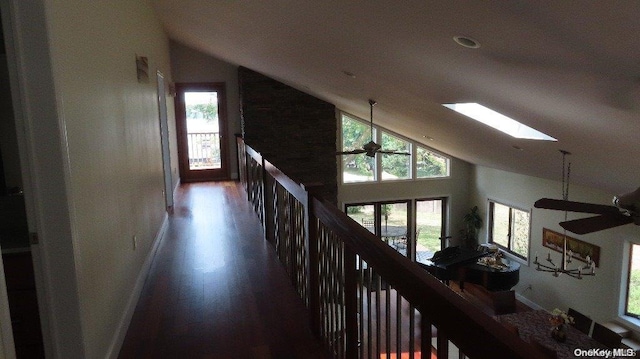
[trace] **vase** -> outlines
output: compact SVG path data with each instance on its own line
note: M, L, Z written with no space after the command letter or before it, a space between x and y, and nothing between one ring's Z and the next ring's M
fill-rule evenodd
M551 337L557 341L560 342L565 342L566 340L566 332L563 323L552 328L551 333Z

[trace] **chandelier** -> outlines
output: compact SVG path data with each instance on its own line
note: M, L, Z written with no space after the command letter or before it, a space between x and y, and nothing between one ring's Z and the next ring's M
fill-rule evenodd
M582 266L578 266L574 268L569 268L569 264L573 263L573 252L567 248L567 242L566 229L563 232L563 241L562 256L559 265L555 263L551 256L551 251L547 253L546 263L539 262L537 253L535 257L533 264L537 265L536 270L544 272L551 272L556 278L561 274L565 274L574 278L580 279L584 276L595 276L595 263L590 256L586 256L586 264ZM571 163L566 164L566 156L572 154L564 150L559 150L562 154L562 198L567 202L569 194L569 183L571 167ZM564 212L564 220L567 221L567 211Z

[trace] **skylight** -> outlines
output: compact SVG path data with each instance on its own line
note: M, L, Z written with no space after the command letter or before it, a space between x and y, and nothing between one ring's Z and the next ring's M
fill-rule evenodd
M442 104L446 107L482 123L516 138L549 141L556 141L558 140L495 111L477 103L456 103L452 104Z

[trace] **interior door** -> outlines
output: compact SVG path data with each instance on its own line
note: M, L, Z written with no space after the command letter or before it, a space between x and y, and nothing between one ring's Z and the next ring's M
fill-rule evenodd
M227 119L225 83L178 83L176 87L176 119L178 135L178 147L181 182L207 181L229 179L229 172L226 153L227 148L226 143Z

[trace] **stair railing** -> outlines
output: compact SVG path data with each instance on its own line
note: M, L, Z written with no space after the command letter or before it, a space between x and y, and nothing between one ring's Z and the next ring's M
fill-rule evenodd
M322 187L318 184L301 185L286 175L238 137L238 152L240 168L240 178L252 204L263 224L266 238L274 247L294 286L310 312L311 327L335 358L433 358L448 358L450 345L469 358L546 358L545 354L541 352L464 299L414 263L393 249L330 203L316 197Z

